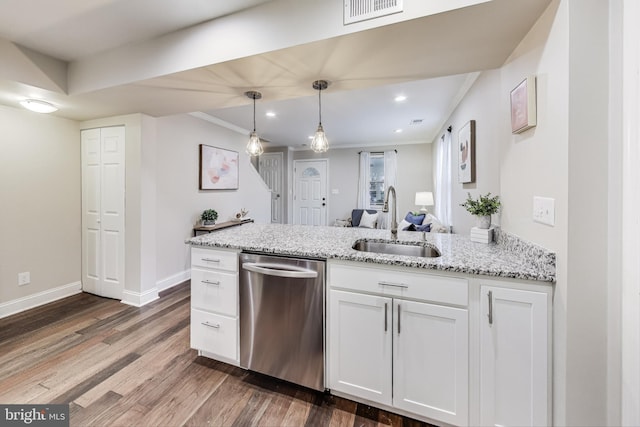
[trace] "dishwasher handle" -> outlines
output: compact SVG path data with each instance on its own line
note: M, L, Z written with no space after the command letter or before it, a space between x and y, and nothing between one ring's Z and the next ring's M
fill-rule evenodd
M315 278L318 276L318 272L300 267L285 264L267 263L254 263L251 262L247 263L243 263L242 268L249 271L261 274L278 277L291 278Z

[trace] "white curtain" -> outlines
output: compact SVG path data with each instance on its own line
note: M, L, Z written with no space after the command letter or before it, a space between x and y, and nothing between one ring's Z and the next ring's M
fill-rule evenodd
M397 182L397 154L395 150L384 151L384 172L385 198L389 187L392 186L397 190L396 186ZM390 230L391 217L390 213L386 215L385 222L385 228ZM393 207L396 211L396 216L398 219L398 211L397 200Z
M365 209L369 208L370 199L369 194L370 172L370 152L361 151L359 155L359 171L358 180L357 203L357 208L361 209Z
M435 201L434 199L435 207L434 214L442 224L448 228L451 226L451 202L452 182L451 173L452 175L451 164L451 132L447 129L437 141L435 165Z

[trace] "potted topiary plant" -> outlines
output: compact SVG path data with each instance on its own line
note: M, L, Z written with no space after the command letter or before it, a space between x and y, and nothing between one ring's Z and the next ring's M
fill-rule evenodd
M465 208L468 212L477 217L477 227L483 229L488 229L491 224L491 215L497 213L501 205L501 203L498 196L491 197L491 193L487 193L486 195L480 195L478 199L473 199L469 193L466 201L460 205Z
M213 209L208 209L203 211L202 216L201 214L202 225L214 225L218 217L218 212Z

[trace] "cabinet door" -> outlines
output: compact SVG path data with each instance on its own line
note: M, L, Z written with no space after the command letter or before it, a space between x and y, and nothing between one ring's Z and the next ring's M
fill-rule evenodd
M538 292L482 286L481 292L480 353L480 408L481 424L488 426L520 425L535 426L548 425L550 418L549 398L548 333L547 294Z
M468 310L408 301L394 300L393 306L394 314L394 389L393 406L451 424L463 426L468 424Z
M333 390L339 391L387 405L392 404L392 329L391 308L392 300L388 298L341 291L330 290L329 319L329 387Z

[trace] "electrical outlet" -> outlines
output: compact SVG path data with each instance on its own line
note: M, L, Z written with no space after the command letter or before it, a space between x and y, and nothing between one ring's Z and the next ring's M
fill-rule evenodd
M18 274L18 285L21 286L26 285L30 283L30 272L23 272Z
M549 225L554 227L555 223L555 199L551 198L541 197L534 196L533 205L533 220L540 223Z

